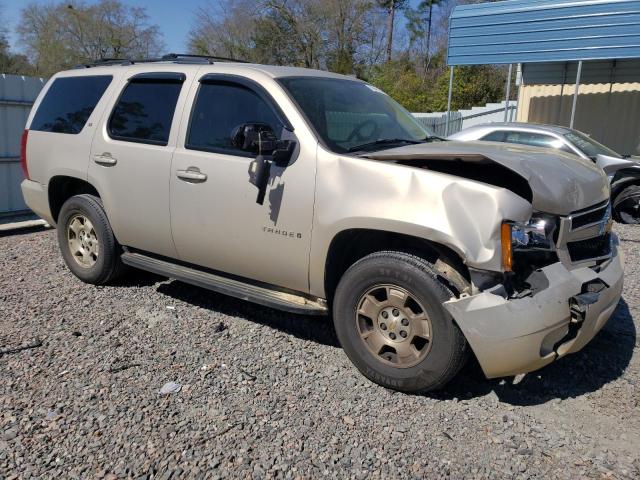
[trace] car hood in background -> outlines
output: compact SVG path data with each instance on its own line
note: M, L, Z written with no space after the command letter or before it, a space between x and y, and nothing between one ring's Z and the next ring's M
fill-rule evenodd
M423 168L428 168L428 161L458 161L474 163L492 161L516 173L527 181L531 189L532 197L531 203L535 210L560 215L565 215L607 200L609 196L609 184L602 170L590 161L579 157L550 149L492 142L469 142L445 141L410 145L364 154L363 157L384 161L397 161L409 166L415 162L416 167L426 164Z

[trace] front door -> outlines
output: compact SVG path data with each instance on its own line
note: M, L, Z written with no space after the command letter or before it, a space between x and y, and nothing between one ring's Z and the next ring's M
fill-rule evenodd
M257 189L249 181L249 166L254 156L231 146L231 133L237 126L247 123L267 123L279 137L296 138L288 122L268 92L250 80L230 75L207 75L189 95L195 98L191 112L185 111L182 124L186 126L174 155L171 170L171 227L179 258L187 262L243 277L297 290L306 290L308 286L308 269L314 194L316 143L299 144L290 165L284 168L273 167L263 206L256 203Z

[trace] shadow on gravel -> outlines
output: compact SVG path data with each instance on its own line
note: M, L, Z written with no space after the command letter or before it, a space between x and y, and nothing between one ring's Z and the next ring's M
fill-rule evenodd
M300 315L284 312L248 302L177 281L172 281L158 286L157 291L181 301L206 309L215 311L225 315L237 317L290 334L302 339L333 347L339 347L339 343L336 337L332 322L329 317Z
M499 379L487 380L475 360L471 361L444 391L429 395L435 398L449 399L455 397L459 399L470 398L486 395L492 391L496 394L500 401L519 406L543 404L552 399L565 399L596 391L606 384L620 377L630 362L636 342L636 330L631 313L625 300L621 299L610 320L591 342L580 351L562 358L538 371L527 374L517 386L512 384L513 377Z
M167 277L160 276L153 273L131 268L126 274L109 284L109 286L125 288L140 287L146 287L154 285L161 282L167 281Z

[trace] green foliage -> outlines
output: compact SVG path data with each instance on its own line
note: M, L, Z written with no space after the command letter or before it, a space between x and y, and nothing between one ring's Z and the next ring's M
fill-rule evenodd
M32 75L34 71L33 66L29 64L26 56L12 53L9 48L9 44L5 35L0 32L0 74L28 75Z
M464 109L502 100L504 89L505 73L503 68L492 66L481 65L477 66L463 66L454 68L454 78L452 102L452 110ZM445 111L447 107L449 80L449 70L442 73L436 82L432 104L434 111Z
M427 81L417 73L414 63L407 58L403 60L390 62L372 67L369 72L366 79L372 84L384 91L410 111L421 112L446 111L448 97L449 75L449 69L440 69L440 73L434 76L432 81ZM464 109L502 100L503 96L505 78L503 69L490 66L466 66L455 68L452 104L452 110ZM438 59L443 60L442 52Z
M386 62L385 64L374 66L371 70L368 81L389 95L410 111L419 112L424 112L431 111L430 93L428 88L416 72L412 62L405 60Z

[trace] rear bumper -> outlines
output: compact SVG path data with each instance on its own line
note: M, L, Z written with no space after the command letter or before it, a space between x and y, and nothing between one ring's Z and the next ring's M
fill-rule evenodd
M25 179L21 184L22 193L26 204L31 210L50 224L54 226L55 222L53 220L49 206L48 197L46 186L34 181Z
M613 255L598 273L586 267L568 271L562 263L556 263L541 269L549 284L533 296L517 299L507 299L500 295L486 291L479 294L449 301L444 304L465 335L485 374L489 378L519 374L536 370L569 353L576 352L586 345L604 325L615 309L621 296L623 285L623 259L618 247L618 238L613 236Z

